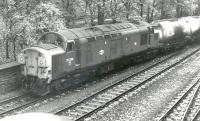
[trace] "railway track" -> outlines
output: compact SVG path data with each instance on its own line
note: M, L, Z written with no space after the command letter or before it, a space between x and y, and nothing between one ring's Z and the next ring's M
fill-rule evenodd
M29 107L27 106L33 105L50 97L50 95L49 95L42 97L37 97L31 96L31 95L27 93L28 94L25 94L14 97L4 100L0 102L0 117L4 117L15 113L18 111L23 110L23 109Z
M31 95L27 94L22 94L24 95L20 95L7 99L6 99L2 101L0 101L0 117L2 117L13 114L18 113L23 110L31 106L32 105L39 103L46 100L47 99L51 98L51 101L57 96L59 95L53 95L52 96L48 95L40 98L32 97ZM172 57L173 57L179 53L172 53L174 54L170 54L160 58L160 61L159 59L154 61L162 62L168 58L168 59ZM68 91L66 90L64 90L60 95L64 95L62 94ZM150 68L149 66L148 68Z
M199 49L197 49L197 50L184 57L180 59L171 60L170 62L166 63L165 62L166 60L158 63L142 71L125 78L118 82L110 86L105 88L94 94L70 106L59 109L51 113L53 113L59 115L63 115L72 120L78 121L79 120L83 120L91 115L96 112L107 106L115 101L119 99L123 96L132 91L135 91L140 88L144 88L146 84L152 83L152 79L156 77L170 69L171 69L199 51Z
M32 102L33 98L27 94L23 94L23 95L16 96L2 101L1 103L0 101L0 116L2 116L7 113L12 111L13 110L23 106L24 105L29 103Z
M110 86L83 100L76 104L69 107L67 108L71 110L71 107L76 107L76 105L81 104L86 101L89 101L89 99L97 99L97 102L99 102L99 104L95 106L96 110L95 111L92 107L93 111L92 112L87 114L89 115L103 107L124 95L125 94L137 88L142 85L155 76L153 73L161 73L158 71L164 71L167 65L167 63L165 66L157 68L157 71L154 71L154 67L162 63L179 54L179 52L172 54L162 57L162 59L156 63L149 66L134 74L129 75L128 77L122 77L124 78L120 81L119 81L111 86ZM56 98L60 96L56 95L48 95L43 97L37 98L27 94L17 96L0 102L0 117L4 117L13 114L23 112L23 110L28 108L33 105L49 99L51 99L51 101ZM183 58L182 61L195 53L200 50L200 48L195 50L192 50L186 54L178 59L172 61L178 61L173 63L176 65L175 63L176 63L181 60L180 58ZM58 109L60 110L53 111L53 113L58 114L59 114L65 109ZM101 93L101 99L105 99L103 100L98 100L99 97L97 98L94 97L100 96ZM68 92L65 90L59 95L63 95L63 93ZM112 92L111 93L106 91L110 90ZM134 77L136 77L132 80L130 80ZM151 71L153 71L154 72L149 73ZM149 75L144 74L148 73ZM85 107L89 107L91 106L87 106ZM85 117L83 115L83 117L81 119ZM109 99L110 101L107 100ZM91 100L94 101L96 100Z
M200 112L200 89L199 87L195 94L192 98L192 100L190 102L189 106L188 106L183 118L182 117L182 121L193 121L197 119L199 117L200 119L200 114L198 117L198 115Z
M194 113L194 117L191 118L190 116L189 119L186 120L190 121L188 120L193 121L199 121L200 119L200 109L198 104L198 110L197 108L194 112L196 113Z
M174 121L172 120L179 121L186 121L191 112L189 114L188 111L190 110L190 106L193 105L193 104L195 100L193 99L197 98L198 94L198 93L200 90L200 76L199 71L195 74L199 74L198 75L194 77L191 81L196 83L191 83L182 90L181 93L180 93L168 104L167 108L164 109L155 119L155 120L162 121Z
M186 111L185 111L184 115L181 120L182 121L196 121L200 120L200 89L199 87L195 94L192 98L192 99L189 104Z

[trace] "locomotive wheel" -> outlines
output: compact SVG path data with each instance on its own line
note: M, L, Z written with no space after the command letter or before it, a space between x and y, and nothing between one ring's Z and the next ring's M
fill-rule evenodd
M115 69L114 64L112 63L108 64L107 64L101 67L97 70L97 74L96 75L100 76L104 74L106 74L110 72Z
M26 89L24 90L30 89L30 84L29 86L25 78L22 78L22 89Z
M52 82L50 88L51 86L51 92L59 92L65 88L63 87L60 80L56 80Z
M44 96L50 93L50 86L48 83L47 85L45 81L37 80L36 82L38 83L33 83L31 87L31 92L33 92L33 94L41 96Z
M50 85L45 85L42 87L42 91L41 89L39 93L41 93L38 95L43 96L44 96L50 93Z

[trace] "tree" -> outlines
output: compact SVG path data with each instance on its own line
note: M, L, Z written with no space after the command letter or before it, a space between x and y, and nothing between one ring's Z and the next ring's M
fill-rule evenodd
M123 11L123 4L119 1L121 0L110 0L109 7L108 6L109 12L108 13L109 15L112 19L114 22L119 16L120 18L120 13L124 12Z
M25 31L26 27L26 26L23 22L24 20L30 12L36 5L40 3L39 0L3 0L2 4L0 7L0 13L3 19L3 23L5 26L3 34L3 39L5 40L6 44L5 43L6 53L6 58L10 58L10 56L9 52L12 51L12 53L15 61L16 59L16 46L18 46L19 39L22 35L23 31ZM12 45L10 44L11 42L13 47L8 47ZM11 50L8 49L11 48Z
M149 21L153 21L155 9L156 9L156 0L153 0L151 8L151 12L150 15L151 13L149 20Z
M197 10L197 15L200 15L200 0L197 0L197 6L198 4L197 8L196 12Z
M143 11L144 1L143 0L139 0L140 8L140 16L143 17Z
M40 35L41 36L44 33L50 31L58 31L59 29L63 29L65 28L65 24L63 19L62 16L62 12L54 5L56 4L48 3L42 3L38 5L37 5L35 9L31 11L30 15L24 20L27 25L29 25L25 27L27 27L26 35L28 38L28 40L34 40L29 42L31 43L35 43L35 39L36 41Z
M4 0L4 4L5 5L1 6L0 11L1 16L3 17L3 21L5 26L3 33L3 38L6 43L6 58L10 58L9 49L9 43L12 42L13 46L14 61L15 59L16 61L16 52L15 54L16 46L16 40L18 35L21 31L21 30L25 29L22 27L18 27L19 22L23 19L23 15L22 17L19 12L20 8L19 5L21 3L17 3L13 0Z
M70 26L70 24L72 21L73 23L76 17L75 2L75 0L61 0L61 2L60 2L63 9L64 9L64 14L63 12L65 20L66 24L65 22L66 26Z
M87 9L88 7L89 11L90 16L89 14L90 18L90 23L91 25L95 25L94 18L95 20L96 6L97 5L96 1L92 0L84 0L86 7L86 9ZM87 10L86 10L86 11L87 11Z
M132 0L121 0L121 1L124 5L126 12L126 18L128 21L130 13L131 12Z
M33 3L31 6L27 7L27 3L31 1L31 0L24 1L16 0L5 0L4 6L0 6L0 13L3 19L3 22L5 26L4 31L2 31L3 36L3 40L5 41L6 58L10 58L10 52L11 50L15 61L16 59L16 45L21 47L21 49L25 46L36 43L36 41L41 34L48 31L56 31L59 29L64 28L64 20L62 20L62 14L59 9L55 7L56 6L50 3L41 3L35 4L35 5L34 9L30 10L29 11L29 7L33 8ZM14 47L9 47L9 46L13 46Z
M166 8L165 3L166 5L165 0L161 0L161 19L164 19L166 17L166 13L165 8L165 6Z
M105 0L102 0L102 2L101 4L101 0L99 0L97 4L98 10L98 25L100 25L104 24L105 12Z
M192 12L196 15L200 15L200 0L195 0L194 3L196 6L195 8L193 4L192 7L194 8L194 12Z

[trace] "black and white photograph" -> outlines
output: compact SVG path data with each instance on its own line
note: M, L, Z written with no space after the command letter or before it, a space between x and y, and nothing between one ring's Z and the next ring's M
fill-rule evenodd
M0 121L200 121L200 0L0 0Z

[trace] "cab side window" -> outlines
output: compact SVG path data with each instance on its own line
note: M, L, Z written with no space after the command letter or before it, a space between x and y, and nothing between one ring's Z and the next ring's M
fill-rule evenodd
M96 40L104 40L103 36L98 36L97 35Z
M74 51L74 44L75 46L74 42L69 42L68 41L66 50L67 52Z
M90 37L92 38L87 38L88 42L94 42L95 41L95 37Z
M111 39L111 36L109 35L105 35L104 38L107 39Z

